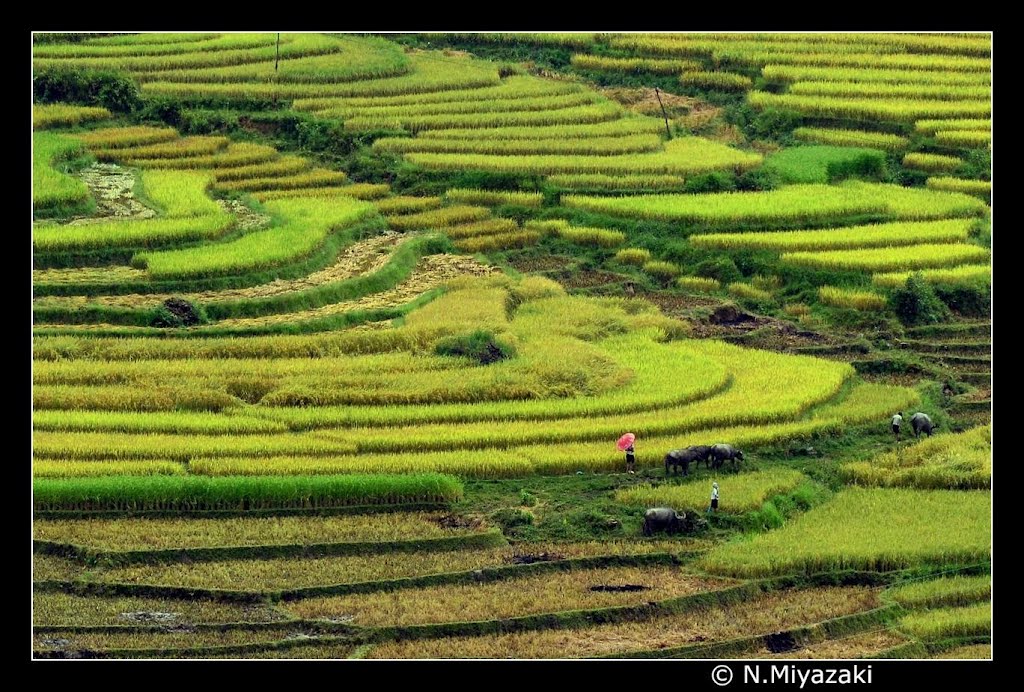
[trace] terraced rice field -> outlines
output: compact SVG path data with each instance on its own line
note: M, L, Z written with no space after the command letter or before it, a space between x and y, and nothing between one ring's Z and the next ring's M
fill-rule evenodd
M35 658L815 658L991 656L991 496L992 58L988 34L524 34L123 33L73 36L35 34L33 46L33 653ZM740 464L692 464L685 479L665 473L667 451L726 443L744 452ZM897 444L887 425L896 411L929 413L936 436ZM676 509L681 530L643 535L646 508ZM635 467L626 472L617 439L635 434ZM712 481L720 488L719 512L707 512Z

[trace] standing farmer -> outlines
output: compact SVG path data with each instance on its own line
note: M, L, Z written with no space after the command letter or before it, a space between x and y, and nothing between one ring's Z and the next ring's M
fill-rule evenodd
M713 482L711 494L711 500L710 505L708 509L709 512L717 512L719 500L719 487L717 482Z
M891 426L892 424L892 430L895 436L897 442L899 441L900 429L903 414L900 412L892 417Z
M617 447L620 451L624 451L626 456L626 469L629 474L635 474L635 449L634 451L635 434L631 433L626 433L620 437L617 443Z

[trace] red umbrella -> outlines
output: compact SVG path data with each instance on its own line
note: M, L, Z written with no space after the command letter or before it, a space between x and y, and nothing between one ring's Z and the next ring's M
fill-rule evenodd
M635 434L631 433L626 433L620 437L617 443L617 447L619 451L624 451L628 448L632 446L636 438Z

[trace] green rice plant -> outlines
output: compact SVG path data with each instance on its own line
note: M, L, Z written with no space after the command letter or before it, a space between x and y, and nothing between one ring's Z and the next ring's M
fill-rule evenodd
M991 102L987 100L946 101L931 99L886 99L809 96L752 91L748 95L748 102L756 108L765 109L769 108L795 111L806 116L847 119L887 120L909 122L927 118L982 118L991 116Z
M374 200L374 205L381 214L388 215L406 214L440 208L443 199L436 197L394 196Z
M490 128L594 123L617 119L622 114L621 107L611 102L606 102L547 110L507 111L455 113L398 116L383 114L372 114L345 118L345 129L355 131L405 128L412 132L441 129L465 128L469 127ZM323 117L341 117L329 112L322 112Z
M105 46L99 50L86 46L87 53L76 52L74 48L58 57L34 57L33 64L37 70L67 67L100 70L113 70L140 73L168 70L234 65L257 62L272 62L278 54L284 58L331 53L339 50L338 40L321 34L282 34L279 51L274 33L261 34L240 34L212 39L210 43L227 42L230 47L226 46L222 49L204 50L199 43L180 44L187 48L181 52L150 54L124 54Z
M883 310L888 302L884 296L868 291L858 291L829 286L819 287L818 295L820 302L829 306L859 310Z
M631 368L633 376L629 382L595 396L528 401L482 402L467 404L433 404L414 406L392 406L383 411L379 407L261 408L260 414L286 423L293 429L360 426L383 427L421 423L443 423L451 425L462 422L494 420L546 420L603 414L630 413L690 403L710 397L721 390L728 382L727 369L714 359L705 357L682 342L660 343L651 340L650 333L625 333L602 341L602 350L618 364Z
M461 140L433 138L428 131L424 136L413 138L382 138L374 142L374 148L399 153L457 153L519 155L544 154L612 155L659 151L662 147L662 139L654 134L643 134L612 137L590 137L574 139L543 139L535 140L513 139L473 139Z
M344 105L313 109L314 113L322 117L342 119L376 119L382 122L394 120L404 123L407 118L413 119L429 116L452 116L478 114L485 119L489 114L505 113L549 111L609 103L595 92L586 90L575 90L564 93L496 100L480 99L448 101L434 101L392 105L388 103L374 103L353 106L350 102L343 102Z
M599 228L568 226L555 231L557 236L572 243L582 245L588 245L605 248L611 248L620 245L626 241L626 236L623 232ZM529 223L526 228L530 228Z
M335 83L273 83L259 82L225 83L220 82L186 83L159 81L145 81L141 87L143 94L164 95L182 100L203 99L252 99L256 98L301 99L306 98L380 96L415 94L494 86L500 82L496 65L489 62L431 52L420 52L408 56L409 72L399 76Z
M578 47L589 47L597 39L597 34L585 32L561 33L539 33L525 32L507 33L486 33L462 34L457 33L443 34L427 34L428 37L433 36L443 37L458 41L485 42L516 44L520 43Z
M954 648L942 651L932 656L933 659L957 659L980 660L992 660L992 644L977 644L975 645L959 646Z
M925 244L894 248L879 248L814 252L792 252L782 254L782 261L799 266L823 269L877 272L888 272L947 267L971 263L984 262L989 259L989 251L985 248L971 244L961 243L957 244Z
M970 85L989 85L991 81L991 74L987 72L963 72L944 70L891 69L822 67L807 65L793 65L767 64L762 69L762 74L766 79L785 82L810 81L833 81L902 84L914 83L923 84Z
M935 133L935 138L938 143L943 145L967 148L982 148L987 146L991 146L992 135L990 131L952 130L943 130Z
M33 160L32 178L33 198L33 206L35 210L43 210L87 204L90 198L89 189L83 182L57 169L61 161L81 156L85 153L84 147L80 141L71 137L43 132L34 132L32 138Z
M616 175L594 174L567 174L548 176L548 182L552 185L566 189L604 191L633 190L682 190L685 183L683 177L668 175Z
M220 67L190 68L139 72L137 77L143 81L216 83L221 82L237 83L268 82L312 84L319 83L343 83L397 76L409 72L409 60L399 46L382 38L367 36L336 36L336 50L325 54L286 57L280 61L272 60L247 61L243 64Z
M145 412L58 410L40 410L33 413L33 426L35 430L147 433L186 434L243 434L281 432L287 429L284 424L256 417L226 415L208 412Z
M897 99L935 99L949 101L976 101L988 99L991 95L991 87L987 85L957 85L943 84L935 85L910 83L906 84L891 84L875 82L810 81L792 83L787 91L788 94L833 97Z
M863 148L824 146L800 146L782 150L767 157L762 168L777 174L782 181L789 183L827 183L835 178L855 174L873 174L882 170L885 164L885 155L881 151Z
M180 134L173 128L145 126L127 126L125 127L113 127L98 129L76 135L86 146L96 149L112 149L122 147L133 147L158 143L177 139Z
M866 486L967 489L988 488L991 483L992 450L990 426L981 426L961 433L942 435L878 456L869 461L847 463L840 468L845 479Z
M509 156L466 154L406 154L406 160L430 170L459 170L470 169L504 173L539 174L599 173L608 174L679 174L698 173L716 170L747 170L761 163L761 155L740 151L719 143L697 137L683 137L666 142L662 152L603 156L562 156L540 155Z
M833 67L885 68L905 70L947 70L955 72L967 72L990 73L992 66L991 58L955 56L910 54L851 53L834 51L834 46L830 46L829 52L778 52L774 50L737 50L731 47L716 50L713 55L716 60L751 65L783 64L804 66L809 65Z
M753 81L745 75L726 72L720 72L683 70L679 80L684 85L714 90L733 91L745 91L751 89L753 85Z
M787 631L875 608L878 602L876 594L865 586L777 590L759 594L751 598L725 604L711 602L697 608L655 618L616 622L591 623L580 627L456 636L434 639L421 638L389 641L379 644L369 651L368 658L393 659L432 659L439 658L492 659L596 658L603 656L627 656L633 652L649 652L694 642L721 643L782 631Z
M304 599L288 606L289 611L300 617L322 619L346 615L352 617L353 624L365 626L399 626L449 622L486 621L545 613L626 606L708 592L732 585L730 581L689 575L674 567L650 565L566 570L543 574L525 575L515 579L479 584L452 584L432 586L403 593L402 599L396 599L394 593L382 592ZM645 586L641 593L626 591L594 590L594 586L611 584L641 584Z
M348 198L340 198L329 201L306 198L267 201L264 205L270 213L284 219L281 224L268 229L252 232L237 239L218 244L175 250L140 253L133 258L133 265L144 267L153 278L184 278L236 273L274 266L306 256L322 244L331 232L354 223L375 211L371 204Z
M68 227L58 226L39 226L34 231L34 246L39 252L111 247L151 247L191 240L216 238L234 223L234 216L222 211L218 204L207 196L205 191L211 182L211 176L201 173L153 170L145 172L142 177L143 189L147 198L164 213L155 219L112 221Z
M33 484L34 506L38 509L72 509L83 510L106 509L129 510L164 509L222 509L288 507L324 507L354 505L395 505L426 502L451 502L462 498L462 484L453 476L426 474L260 477L145 476L66 479L36 479Z
M699 566L712 573L746 577L758 577L796 572L810 573L848 569L886 571L928 564L971 563L988 558L991 544L991 493L979 491L876 489L850 488L835 495L832 500L789 521L781 529L731 541L714 548L699 561Z
M69 227L51 226L36 227L34 234L34 246L38 252L77 250L121 247L132 248L161 246L199 239L212 239L221 235L233 225L234 217L230 214L220 212L201 216L178 218L157 218L138 221L115 221Z
M98 579L115 583L154 584L173 585L188 588L227 588L254 591L290 589L339 584L348 584L469 571L510 564L524 550L510 545L449 551L407 552L395 551L379 554L296 559L292 558L259 560L241 559L210 562L149 564L128 565L105 570ZM567 558L608 555L638 555L679 551L679 541L628 542L624 541L594 541L586 543L534 543L527 549L529 553L556 553Z
M696 509L703 510L709 503L712 480L720 482L721 496L720 510L729 513L739 513L757 510L767 500L774 496L791 492L807 478L797 470L781 467L773 467L769 469L740 474L716 474L696 480L686 481L680 484L642 485L615 492L615 501L631 505L647 507L666 506L675 508L679 511Z
M849 147L867 147L889 151L899 151L907 148L909 144L908 138L888 133L858 130L800 127L793 130L793 136L799 140L817 144Z
M206 191L213 178L207 173L171 171L149 170L141 174L143 194L167 218L195 217L221 213L221 207L206 195Z
M908 608L930 608L940 606L962 606L991 598L991 574L973 575L974 576L955 575L924 581L911 581L893 586L885 591L885 596Z
M676 277L680 272L680 268L674 263L658 260L650 260L644 263L642 267L643 271L660 280L668 281Z
M33 104L33 130L47 129L53 127L78 125L82 123L106 119L111 117L111 113L106 108L53 103L55 104Z
M957 192L975 195L987 198L991 193L991 181L985 181L964 179L946 176L933 176L926 179L926 188L943 191Z
M167 55L200 51L213 51L266 46L273 42L273 34L132 34L93 38L74 43L45 44L34 46L34 57L52 57L59 58L82 57Z
M966 195L909 188L891 185L849 181L840 185L788 185L773 191L720 193L641 195L622 197L599 197L576 195L562 195L562 203L567 206L605 214L733 227L741 223L772 227L801 226L816 223L828 223L839 217L872 214L884 215L894 219L917 220L977 216L987 213L987 206L982 202Z
M664 131L663 121L650 117L624 114L621 118L601 122L578 124L567 124L533 127L520 126L516 127L435 129L428 132L427 136L431 139L449 139L462 141L476 139L500 141L515 140L560 140L610 137L622 137L641 134L659 134Z
M570 64L578 69L605 72L624 72L638 74L649 73L667 75L679 74L686 71L700 70L700 63L694 60L674 59L634 58L616 58L604 56L577 53L572 55Z
M267 178L273 176L287 176L308 170L312 165L307 159L297 156L283 156L274 160L253 164L234 167L213 168L213 177L217 183L242 180Z
M472 237L514 233L519 230L518 224L513 219L499 218L492 218L479 221L456 225L445 229L445 234L454 239L468 238Z
M220 136L192 136L169 141L128 147L121 147L113 149L92 149L92 153L98 159L104 161L116 160L121 161L131 161L151 159L172 159L211 155L226 148L230 140L226 137Z
M324 516L313 515L268 517L252 516L203 518L191 517L131 517L76 519L38 519L33 526L34 539L89 547L98 550L111 551L158 550L221 547L338 543L366 543L421 540L470 535L487 530L484 526L466 527L445 526L441 512L390 512L360 515Z
M203 169L232 168L263 163L276 159L279 155L277 150L271 146L243 142L230 144L222 151L208 155L191 155L174 158L139 159L126 157L122 158L116 152L121 150L108 150L115 159L120 163L139 168L186 169Z
M718 280L711 278L692 276L682 276L677 279L676 285L685 290L706 293L711 293L720 290L721 286Z
M930 119L916 121L914 127L915 132L931 135L935 135L938 131L979 131L990 132L992 128L992 119Z
M131 623L127 615L133 613L176 613L175 622L186 625L204 623L240 622L260 622L278 620L282 616L270 605L253 607L254 604L211 601L169 600L131 596L97 596L43 591L33 592L33 625L38 626L60 627L125 625ZM35 555L36 560L49 556Z
M186 466L179 462L164 460L130 461L65 461L44 459L33 462L33 478L77 478L110 476L185 475Z
M277 199L283 199L299 197L323 199L333 199L341 196L364 200L377 200L385 197L391 192L388 184L358 183L353 183L342 186L331 187L297 188L256 192L251 195L261 202Z
M614 260L620 263L638 266L642 266L651 260L652 256L649 250L642 248L625 248L615 253Z
M328 455L353 453L353 443L284 434L219 435L213 434L182 435L161 433L131 433L36 431L34 435L34 455L39 459L89 460L164 459L186 460L194 456L236 456L240 455L269 456L287 454Z
M189 468L192 473L208 476L231 476L328 475L358 473L418 473L431 472L451 474L471 478L500 478L528 476L535 472L533 465L525 458L512 452L489 450L460 450L456 452L436 452L393 454L362 454L327 457L306 457L292 456L257 459L236 457L197 458L190 461Z
M524 230L510 233L500 233L463 238L455 241L454 245L461 251L473 253L514 248L519 248L535 244L541 239L541 234L537 232Z
M496 190L451 189L444 194L445 201L458 204L489 206L510 205L534 207L542 205L543 200L543 194L538 192L504 191Z
M217 186L221 189L226 190L250 192L273 190L336 186L343 185L348 179L344 172L318 168L313 168L308 170L287 175L273 175L224 181L218 181Z
M968 264L952 268L928 269L911 272L890 272L873 274L872 281L875 285L887 287L901 287L905 285L907 279L913 274L918 274L924 280L930 283L948 285L985 285L991 283L992 273L992 268L990 264Z
M238 405L238 399L224 392L198 387L175 387L153 386L148 387L43 385L35 385L33 389L33 410L70 409L116 411L219 411Z
M417 213L386 217L389 226L397 230L444 229L462 223L485 220L492 214L486 206L456 205Z
M903 159L903 166L927 172L952 172L964 164L963 160L957 157L917 152L912 152L905 155Z
M733 282L726 287L729 294L737 298L758 302L769 302L773 300L772 294L768 291L762 290L750 284L741 282Z
M992 603L981 603L976 605L911 613L900 619L897 626L902 630L924 640L933 640L984 635L990 635L992 626Z
M694 246L727 250L738 249L760 249L780 251L852 249L878 247L894 247L932 243L955 243L966 242L975 222L970 219L950 219L934 221L885 223L837 228L796 231L780 231L702 234L691 236L689 240Z

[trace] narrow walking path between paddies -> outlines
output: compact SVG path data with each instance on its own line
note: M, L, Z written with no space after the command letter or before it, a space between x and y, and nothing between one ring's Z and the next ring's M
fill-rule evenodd
M450 34L209 33L33 35L33 657L38 658L254 659L429 658L987 658L992 643L992 48L988 33L454 33ZM909 422L931 420L917 440ZM615 443L633 436L628 458Z

